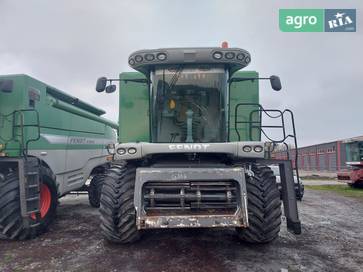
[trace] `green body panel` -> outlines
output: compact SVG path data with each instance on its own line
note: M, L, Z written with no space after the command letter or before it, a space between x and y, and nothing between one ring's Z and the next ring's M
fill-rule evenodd
M8 76L0 76L0 80L8 79L13 80L13 90L10 94L0 91L0 144L6 147L2 151L8 156L20 156L27 141L32 140L28 146L28 150L90 149L105 149L100 139L112 139L114 136L114 131L110 126L117 128L117 125L98 116L105 112L96 108L67 94L26 75L10 75ZM35 93L34 106L31 106L30 97L34 97ZM50 135L54 141L50 141L43 135ZM26 110L33 109L32 111L12 113L15 111ZM21 123L21 118L23 118L24 129L19 126ZM37 122L36 111L39 115L39 123ZM41 136L39 136L38 126L40 131Z
M120 97L119 106L119 137L118 141L121 143L142 141L143 142L150 142L149 116L149 88L147 84L134 82L124 82L128 79L145 79L144 75L138 72L126 72L120 74L120 92L119 99Z
M230 86L230 104L229 106L230 110L229 114L230 118L229 131L229 141L239 141L238 136L235 130L235 108L237 104L242 103L252 103L259 104L259 80L249 81L233 82ZM255 128L250 131L248 124L238 124L237 127L240 134L240 141L260 141L261 137L261 133L259 129ZM251 112L259 108L255 106L240 106L237 113L238 117L238 121L249 121ZM258 73L254 71L240 71L234 74L232 78L236 77L241 78L258 78ZM254 112L251 117L253 121L258 121L258 112Z
M138 72L126 72L120 74L120 79L119 124L119 137L118 141L122 143L142 141L143 142L150 142L150 136L149 109L150 108L149 91L148 85L143 83L129 82L124 81L128 79L145 79L144 75ZM235 106L239 103L259 103L259 89L258 80L250 81L235 82L231 84L230 91L230 110L229 115L230 119L229 132L229 141L239 141L235 129ZM240 141L259 141L261 137L260 129L254 129L251 134L247 124L241 124L237 127L241 135ZM249 120L251 111L256 110L256 106L248 106L238 109L238 120L243 121ZM241 71L235 73L233 77L240 77L253 78L258 77L258 73L254 71ZM253 121L258 121L258 113L253 114Z

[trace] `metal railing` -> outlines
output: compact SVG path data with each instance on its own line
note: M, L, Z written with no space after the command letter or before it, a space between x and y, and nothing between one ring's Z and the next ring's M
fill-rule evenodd
M234 114L235 116L234 124L236 133L239 141L240 141L241 137L238 127L239 123L248 126L249 136L249 140L252 141L253 139L253 131L256 130L262 135L264 135L272 145L272 149L269 150L270 155L275 150L276 146L281 145L285 146L283 152L286 152L286 156L287 160L290 160L290 156L288 140L291 139L293 140L293 146L295 161L296 176L299 177L298 170L296 166L298 165L298 156L297 141L295 125L293 112L288 109L283 110L273 109L267 109L263 108L261 104L255 103L240 103L235 106ZM239 121L238 111L243 107L251 107L256 108L251 110L249 114L249 118L245 121ZM280 129L282 132L282 137L278 139L274 139L267 133L266 129ZM263 116L271 119L280 120L279 124L275 125L263 125ZM288 134L286 127L288 117L290 119L292 131Z
M0 115L2 121L0 127L4 127L6 122L10 122L12 127L11 132L10 138L4 138L0 136L0 138L4 143L6 149L8 143L12 142L18 142L22 155L26 158L28 154L29 143L36 141L40 139L40 129L39 112L34 109L24 109L20 110L16 110L8 114L4 115ZM24 130L28 127L35 127L36 129L35 137L26 139ZM28 113L31 112L35 114L35 123L26 123L26 113Z

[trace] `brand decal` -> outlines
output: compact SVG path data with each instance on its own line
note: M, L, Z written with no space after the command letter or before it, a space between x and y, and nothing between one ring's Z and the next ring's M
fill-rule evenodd
M189 150L196 151L200 150L205 152L210 145L211 144L171 144L168 146L170 150Z

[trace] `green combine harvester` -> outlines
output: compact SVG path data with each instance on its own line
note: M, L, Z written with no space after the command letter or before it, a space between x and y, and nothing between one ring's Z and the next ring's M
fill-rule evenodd
M105 146L116 142L116 130L118 125L101 117L105 112L61 91L54 88L26 75L0 76L0 237L7 239L23 239L32 238L45 231L55 216L58 199L71 191L88 190L91 205L99 207L99 196L102 185L100 177L109 166L110 157ZM84 186L89 177L93 177L89 187Z
M267 165L279 165L281 178L282 198L288 229L298 235L301 231L295 194L293 172L291 160L272 160L269 155L273 146L293 141L296 151L296 137L292 111L285 110L264 109L259 103L259 80L264 79L270 80L273 89L277 91L281 89L279 77L260 78L256 71L239 71L251 62L250 52L237 48L228 48L225 43L222 47L202 48L167 48L137 51L131 54L128 61L130 66L138 72L121 73L119 79L98 78L96 91L110 93L116 91L115 81L120 81L119 132L119 142L113 149L113 164L103 177L103 186L101 196L101 226L104 237L113 243L129 243L138 240L143 230L169 228L235 228L239 237L245 241L253 243L266 243L275 239L280 231L281 217L281 206L280 195L273 172ZM274 139L267 135L268 129L279 129L283 133L280 139ZM264 122L265 117L278 120L278 124L268 126ZM292 132L288 134L286 124L290 119ZM264 143L261 136L267 139Z

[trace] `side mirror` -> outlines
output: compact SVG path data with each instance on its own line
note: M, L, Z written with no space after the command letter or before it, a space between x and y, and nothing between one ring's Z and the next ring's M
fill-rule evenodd
M96 86L96 90L97 92L101 92L105 91L107 83L107 78L105 77L100 77L97 81Z
M105 90L106 90L106 93L112 93L116 91L116 85L112 85L114 84L107 86Z
M13 80L1 80L0 83L0 91L7 93L11 93L13 89Z
M276 91L280 91L282 87L281 84L280 78L277 76L274 75L270 76L270 81L272 89Z

